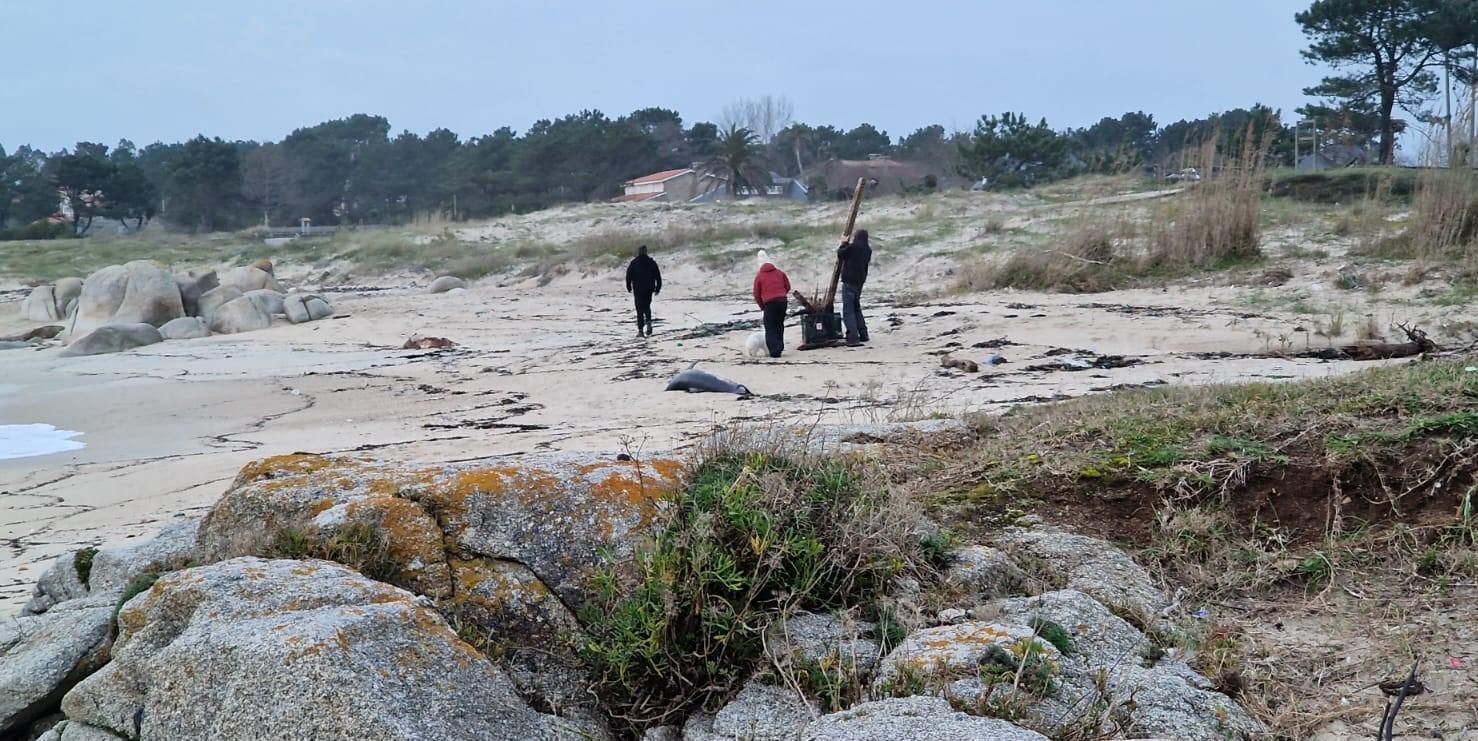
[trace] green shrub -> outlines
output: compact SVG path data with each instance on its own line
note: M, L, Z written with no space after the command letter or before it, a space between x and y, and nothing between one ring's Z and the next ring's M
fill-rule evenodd
M989 646L980 659L980 679L987 687L1016 684L1030 692L1043 696L1053 693L1057 686L1056 680L1059 670L1057 664L1047 656L1047 652L1035 639L1025 638L1013 643L1009 649L998 646Z
M590 637L582 652L612 713L635 730L720 704L761 665L764 631L783 616L799 610L826 610L876 602L897 575L915 569L922 561L913 507L877 482L874 470L849 461L807 462L759 453L718 453L697 466L687 485L673 496L670 520L648 545L638 548L631 563L610 565L599 574L597 597L580 614Z
M94 547L88 547L77 552L74 557L73 563L76 574L81 583L86 586L90 586L90 575L94 559L98 552L98 549Z
M808 696L815 698L822 712L837 712L861 701L863 697L863 688L855 663L846 661L833 652L822 661L802 657L797 666L797 680Z
M116 627L119 613L124 605L134 597L150 589L163 574L159 572L150 571L140 574L132 579L126 586L121 597L115 605L113 612L113 622Z
M1076 653L1075 643L1072 637L1061 625L1051 620L1039 616L1035 616L1030 620L1029 624L1039 637L1051 644L1064 656L1070 656Z
M924 556L930 564L938 568L945 568L951 563L953 556L954 539L952 533L946 530L941 530L926 535L919 543Z
M902 643L907 635L907 629L899 619L894 609L890 606L874 603L871 607L869 617L876 627L869 637L879 642L882 652L886 654Z

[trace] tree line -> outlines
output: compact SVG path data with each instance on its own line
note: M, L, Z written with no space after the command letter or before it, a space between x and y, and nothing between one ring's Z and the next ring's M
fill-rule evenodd
M983 116L971 132L951 132L936 124L897 138L867 122L848 129L794 121L789 100L767 96L727 106L718 122L685 123L676 110L652 107L615 118L590 110L537 122L521 134L505 127L486 135L463 137L442 127L423 135L407 131L396 134L383 116L359 114L295 130L278 142L230 141L200 136L185 142L139 147L125 139L112 147L88 141L50 154L28 146L0 152L0 237L81 236L101 220L136 230L160 215L177 227L195 231L236 229L254 225L293 225L305 217L317 224L399 224L433 214L459 221L619 195L623 181L652 172L696 165L723 176L732 192L767 181L771 173L799 177L819 162L883 155L921 163L942 178L987 179L995 188L1024 186L1086 172L1125 172L1146 164L1172 166L1208 143L1234 153L1253 139L1276 165L1292 163L1294 132L1279 112L1261 104L1161 126L1144 111L1108 117L1086 128L1060 130L1016 112ZM1478 0L1317 0L1294 17L1310 41L1305 56L1336 71L1305 93L1319 99L1297 112L1322 128L1322 140L1377 148L1380 162L1393 161L1396 135L1406 126L1398 107L1424 122L1451 123L1450 106L1444 117L1420 108L1438 91L1439 71L1449 83L1478 85ZM75 217L63 225L48 222L65 200ZM814 195L835 193L837 184L807 183Z
M0 146L0 227L11 225L11 237L85 236L101 221L134 231L162 214L173 225L193 231L217 231L261 225L291 226L306 217L316 224L396 224L433 214L460 221L617 196L624 181L647 173L695 165L722 174L735 189L775 174L795 178L822 161L883 155L923 164L941 177L998 178L1000 186L1022 185L1084 171L1119 172L1149 160L1166 159L1205 136L1253 117L1276 118L1276 113L1261 106L1158 127L1151 115L1133 111L1083 129L1058 131L1014 113L985 117L973 134L951 132L935 124L896 139L867 122L847 130L771 118L767 132L764 120L739 115L722 124L699 122L686 127L677 111L649 107L615 119L593 110L537 122L521 135L506 127L487 135L464 138L444 128L423 135L406 131L392 136L390 122L382 116L360 114L296 130L277 142L231 141L200 136L185 142L139 147L125 139L113 147L87 141L51 154L24 145L9 153ZM46 224L64 198L76 217L68 224Z

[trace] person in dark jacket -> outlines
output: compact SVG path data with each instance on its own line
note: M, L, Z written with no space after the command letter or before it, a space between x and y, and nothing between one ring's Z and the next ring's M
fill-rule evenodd
M784 323L788 307L788 296L791 290L787 275L773 264L765 251L761 250L758 256L759 267L753 283L753 296L756 303L762 310L766 344L770 357L780 358L784 348Z
M652 325L651 304L653 296L661 293L661 276L659 267L655 260L648 255L646 246L642 245L628 267L625 280L626 290L634 296L639 336L652 336Z
M867 277L872 253L869 243L869 236L866 230L859 229L847 240L842 242L838 250L838 256L842 263L840 278L842 293L842 310L846 344L853 347L870 341L860 304L860 296Z

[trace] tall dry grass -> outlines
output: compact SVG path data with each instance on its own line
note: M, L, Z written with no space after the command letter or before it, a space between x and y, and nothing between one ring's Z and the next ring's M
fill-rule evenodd
M1210 165L1201 182L1194 184L1182 198L1160 207L1150 222L1149 243L1145 257L1146 267L1163 271L1179 272L1191 269L1212 269L1261 259L1259 205L1265 177L1265 159L1269 143L1254 141L1250 127L1238 157L1224 157L1218 150L1214 138L1202 148L1201 161Z
M1059 247L1031 250L1018 250L1002 264L971 264L957 270L953 290L960 293L1009 288L1068 293L1088 293L1109 291L1124 286L1135 271L1133 256L1126 257L1120 243L1132 236L1132 227L1128 222L1087 216L1071 225Z
M1058 245L1042 249L1019 250L1002 263L980 262L959 266L952 289L958 293L1008 288L1071 293L1100 292L1121 289L1147 278L1163 278L1254 263L1262 258L1260 217L1261 197L1265 182L1265 156L1269 143L1255 141L1249 129L1237 157L1222 156L1214 139L1199 151L1199 160L1206 168L1202 181L1189 185L1181 195L1152 207L1145 228L1123 214L1117 220L1099 215L1081 218L1064 234Z
M1420 259L1471 259L1474 255L1475 237L1478 237L1478 174L1466 168L1431 171L1424 175L1418 196L1413 205L1409 235L1411 255Z
M1354 250L1360 255L1398 260L1412 260L1421 263L1461 263L1471 265L1478 257L1478 174L1467 168L1432 169L1422 173L1405 230L1397 234L1364 240Z

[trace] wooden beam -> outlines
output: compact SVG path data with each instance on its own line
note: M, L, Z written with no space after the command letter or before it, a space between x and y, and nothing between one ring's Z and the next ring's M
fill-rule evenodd
M845 225L842 237L843 241L851 237L860 208L866 183L865 177L859 177L855 189L848 218ZM829 313L834 312L834 301L843 265L843 259L838 255L822 309Z

